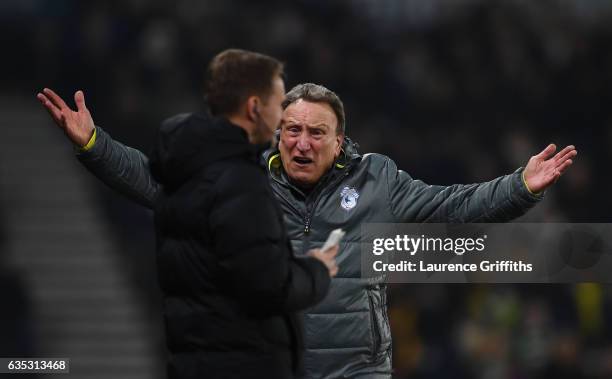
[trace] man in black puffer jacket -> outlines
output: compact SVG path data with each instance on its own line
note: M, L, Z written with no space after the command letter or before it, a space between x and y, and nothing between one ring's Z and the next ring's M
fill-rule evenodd
M271 378L290 378L302 353L297 347L301 344L300 319L291 313L321 301L330 282L327 267L314 259L293 259L284 226L282 213L269 186L265 173L258 164L259 155L243 130L224 119L210 119L200 113L174 117L167 121L162 128L158 144L151 161L153 175L165 188L155 206L155 220L158 242L158 275L163 293L168 346L172 354L169 367L169 378L227 377L232 378L262 377Z
M281 118L284 89L281 63L268 56L239 50L228 50L216 56L210 64L207 95L211 113L195 113L175 116L163 123L150 163L153 177L165 187L155 202L158 274L163 295L167 343L170 354L168 374L171 379L220 378L292 378L300 371L303 342L301 319L295 312L314 305L326 295L331 277L337 272L334 259L338 246L326 252L314 250L307 256L298 258L293 255L283 222L283 214L273 194L265 171L259 163L261 144L270 141ZM70 129L64 124L85 115L86 121L91 120L81 91L74 96L80 112L71 112L62 100L49 89L38 97L68 134ZM60 118L53 112L64 112Z

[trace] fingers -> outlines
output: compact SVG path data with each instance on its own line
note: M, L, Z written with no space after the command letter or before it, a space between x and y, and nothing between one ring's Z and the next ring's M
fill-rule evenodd
M38 93L37 98L47 110L56 123L61 123L62 121L62 117L61 110L54 105L44 94L40 93Z
M330 272L330 277L335 277L337 275L339 268L338 270L338 266L334 266L329 272Z
M339 245L337 244L329 248L322 252L324 253L332 256L336 256L339 250Z
M556 145L554 144L549 144L544 150L535 156L535 157L543 160L547 160L555 151L556 149Z
M566 160L574 158L577 154L577 152L573 146L568 146L568 147L563 150L564 154L561 154L561 152L555 156L555 162L556 160L558 166L565 162ZM571 147L571 149L567 149L570 148Z
M337 263L337 261L333 258L329 257L332 259L329 259L327 266L330 273L330 276L333 277L336 275L339 269Z
M572 159L568 159L562 163L557 169L559 176L570 166L573 164L573 160Z
M83 91L80 90L75 93L74 97L77 108L79 112L88 110L87 109L85 103L84 95Z
M553 159L557 159L557 160L569 152L575 149L576 148L572 145L569 145L560 151L555 155Z
M330 265L328 266L330 271L330 275L331 277L335 277L339 270L336 259L335 258L339 250L339 245L337 244L332 247L328 249L323 252L327 257L329 259Z
M573 160L571 159L567 159L558 167L554 170L550 176L553 183L556 183L561 176L567 169L567 168L573 164Z
M568 159L566 158L568 154L571 154L576 151L576 147L573 145L569 145L562 150L557 153L553 158L556 161L560 161L564 160L563 158Z
M47 97L55 106L61 110L68 108L68 107L61 97L58 95L52 90L48 88L43 88L43 92Z

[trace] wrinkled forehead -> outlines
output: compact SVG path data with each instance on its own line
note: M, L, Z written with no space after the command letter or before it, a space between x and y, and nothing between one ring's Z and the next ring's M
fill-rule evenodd
M288 105L283 112L282 121L282 125L296 125L308 127L319 127L336 128L338 122L335 114L330 105L324 102L312 102L301 99L298 100Z

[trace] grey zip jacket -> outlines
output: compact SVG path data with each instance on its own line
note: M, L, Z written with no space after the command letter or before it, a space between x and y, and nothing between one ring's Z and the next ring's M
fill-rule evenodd
M272 188L283 209L289 237L297 255L304 254L310 249L322 246L330 231L341 227L347 232L341 243L337 260L340 270L332 281L328 295L321 303L304 313L304 339L305 347L304 366L306 378L391 378L391 336L387 310L386 288L383 277L361 278L360 240L362 223L483 222L506 222L522 215L541 200L542 196L531 194L523 183L522 168L488 182L464 185L440 186L429 185L400 170L390 158L379 154L358 155L354 143L345 137L343 153L315 187L307 195L291 184L284 172L279 151L269 151L263 155ZM148 158L141 152L115 141L98 126L96 142L90 150L78 153L78 159L95 175L110 187L147 207L152 208L158 193L163 190L150 174Z

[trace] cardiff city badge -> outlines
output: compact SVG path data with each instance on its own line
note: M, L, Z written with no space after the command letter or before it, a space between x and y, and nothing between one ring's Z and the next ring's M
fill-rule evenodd
M341 207L348 211L355 207L357 204L357 200L359 197L359 193L353 188L348 187L344 187L340 194L341 200Z

